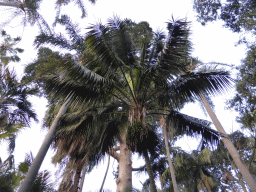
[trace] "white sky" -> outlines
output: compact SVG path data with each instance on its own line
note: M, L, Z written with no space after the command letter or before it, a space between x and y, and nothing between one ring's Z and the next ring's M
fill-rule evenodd
M90 25L100 20L105 24L108 18L117 15L123 18L129 18L137 22L142 21L147 21L154 30L167 28L165 22L172 19L172 15L176 19L187 18L188 21L191 21L192 39L194 50L193 55L205 62L209 62L214 61L223 63L239 65L241 60L245 55L245 46L234 47L235 43L239 40L239 35L233 33L227 29L223 28L221 22L210 23L205 28L196 22L195 13L192 8L193 0L180 0L176 1L164 0L153 1L143 0L131 0L127 1L121 0L98 0L94 6L86 1L86 8L88 13L88 17L81 20L81 13L76 6L67 6L63 11L68 13L73 21L78 22L82 32ZM25 49L25 53L20 54L21 62L13 65L17 72L21 76L24 65L36 58L36 51L32 45L34 38L38 33L37 27L26 27L23 31L23 28L15 23L12 23L4 28L13 37L22 36L22 42L18 43L18 47ZM16 163L24 160L25 154L31 150L35 157L47 131L41 129L41 123L37 124L33 123L31 127L23 131L18 136L15 151L15 157ZM239 125L235 123L235 114L225 109L225 100L232 97L233 90L225 95L214 99L216 113L225 130L229 133L239 128ZM107 159L104 166L99 166L97 170L86 176L83 191L95 191L99 190L106 169ZM52 0L44 0L41 6L41 12L47 21L51 24L55 18L54 4ZM43 118L47 103L45 99L41 98L33 98L34 107L40 120ZM204 116L198 104L194 104L186 107L182 112L192 116L209 119ZM112 172L112 166L116 171L117 164L113 165L113 159L111 159L110 169L104 189L116 190L116 184ZM50 150L47 155L43 164L41 170L47 169L51 171L54 176L55 167L49 162L54 151ZM137 177L133 176L133 185L137 188L141 188L140 179L142 183L147 176L141 176ZM0 23L13 9L0 9ZM193 140L189 139L182 141L185 150L189 150L193 145ZM0 155L3 160L7 157L6 152L6 145L1 142ZM133 159L133 166L136 167L144 163ZM56 28L60 33L64 28Z

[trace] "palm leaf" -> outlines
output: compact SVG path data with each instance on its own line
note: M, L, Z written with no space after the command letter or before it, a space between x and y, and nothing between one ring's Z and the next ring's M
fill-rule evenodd
M211 123L205 120L200 119L185 115L176 111L172 110L168 116L168 118L172 125L176 130L178 135L183 135L184 133L189 136L200 135L201 135L203 140L207 143L209 143L213 145L217 145L219 141L219 138L220 136L218 132L214 130L209 127Z
M173 81L171 90L173 90L177 94L181 96L183 96L187 98L192 97L197 97L201 91L207 94L211 94L215 95L221 93L232 86L233 79L229 76L229 72L221 71L215 71L211 72L206 72L188 73Z

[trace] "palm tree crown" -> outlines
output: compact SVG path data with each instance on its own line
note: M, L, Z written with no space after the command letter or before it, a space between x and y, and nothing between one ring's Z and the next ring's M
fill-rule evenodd
M128 19L122 20L118 18L109 19L107 26L100 23L90 27L85 37L78 35L67 16L63 16L59 23L65 25L71 38L71 42L61 36L42 34L35 41L37 45L48 43L70 50L75 49L78 54L74 56L67 54L56 61L61 63L62 67L58 69L58 73L48 73L43 77L45 91L55 103L68 96L74 105L82 107L75 109L83 112L83 116L70 108L70 115L65 117L75 120L70 125L66 126L66 132L59 131L56 140L56 146L61 146L60 150L67 154L67 146L61 142L64 133L73 134L69 141L76 144L72 146L81 146L75 138L76 131L81 131L93 140L86 140L91 143L100 138L107 138L111 143L107 145L104 139L97 143L101 150L96 150L101 154L114 145L112 138L116 137L120 146L120 154L111 153L121 164L123 150L131 150L137 151L140 141L146 138L151 129L148 123L159 115L167 116L177 127L190 134L196 133L206 137L205 142L211 142L218 141L218 134L208 128L208 124L177 112L187 102L194 101L200 93L211 94L220 92L232 84L228 72L207 71L203 72L189 70L196 60L190 56L191 44L188 38L189 34L188 23L182 20L167 22L168 36L161 32L153 32L147 22L135 23ZM95 126L100 124L111 129L101 133L109 133L113 135L96 134L93 128L98 131L101 126ZM117 124L116 118L119 114L123 114L124 119ZM91 146L83 142L84 150L90 150ZM123 171L119 163L119 175ZM120 177L116 183L123 183ZM115 129L114 133L109 132ZM74 147L77 153L78 148ZM45 61L49 61L46 56ZM97 120L102 123L97 124ZM103 124L102 119L106 120Z

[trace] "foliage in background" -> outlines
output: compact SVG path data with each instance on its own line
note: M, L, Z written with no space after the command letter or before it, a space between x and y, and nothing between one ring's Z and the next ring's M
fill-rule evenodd
M25 177L26 174L33 161L33 157L31 153L30 154L26 154L25 160L23 162L19 163L18 168L15 168L14 163L13 165L14 158L13 156L11 160L10 157L3 162L2 162L0 157L0 191L3 192L12 192L17 191L18 187ZM50 181L50 172L46 170L44 170L38 174L34 183L30 191L31 192L54 192L57 191L53 188L54 186Z
M220 0L194 0L194 10L198 13L197 17L199 22L200 22L204 25L208 22L210 22L215 21L220 19L220 20L224 21L224 25L229 28L233 31L235 32L239 32L242 30L251 31L255 32L256 28L255 11L256 13L256 2L253 0L229 0L224 2Z

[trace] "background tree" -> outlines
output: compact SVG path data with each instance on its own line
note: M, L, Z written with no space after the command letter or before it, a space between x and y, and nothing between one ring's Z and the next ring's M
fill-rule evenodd
M256 115L256 106L255 108L256 98L255 92L256 88L256 77L255 79L256 72L256 68L255 70L256 65L255 58L256 48L253 44L248 50L245 59L242 60L242 64L239 68L238 66L239 72L237 75L236 82L236 93L235 97L231 100L229 102L229 106L239 112L239 116L237 117L237 121L242 124L242 128L246 128L246 129L250 130L251 135L255 137Z
M19 163L18 168L15 168L14 163L10 162L10 157L4 161L5 162L0 161L0 191L11 192L12 192L16 191L23 179L24 179L30 165L32 164L33 158L32 154L30 153L31 154L26 154L25 160L23 162ZM50 172L46 170L44 170L38 174L35 181L32 186L31 191L32 192L55 192L54 187L53 189L54 185L49 180L50 176Z
M20 40L20 38L11 38L4 30L1 33L3 40L0 46L0 139L8 140L9 144L8 150L10 158L13 159L13 153L15 146L15 139L18 132L23 128L30 125L30 121L33 120L37 121L36 115L32 108L32 105L28 98L28 97L36 94L38 90L31 88L26 85L19 82L16 77L15 73L10 71L8 67L9 62L18 62L20 59L17 54L23 52L23 50L15 47Z
M220 20L224 21L226 27L230 28L231 30L235 32L239 32L242 30L250 31L254 32L256 28L255 27L255 17L256 5L254 0L242 1L244 0L233 0L225 1L225 4L223 1L217 0L194 0L194 8L197 13L198 13L197 17L199 22L200 22L204 25L208 22L210 22L221 19Z
M39 11L42 0L21 0L23 1L17 0L2 0L0 1L0 5L3 9L3 7L14 8L14 10L10 18L9 18L1 25L5 25L8 23L12 20L22 16L22 23L25 27L26 26L28 22L32 27L36 24L37 24L40 30L43 31L51 32L51 30L48 24L40 13ZM67 5L71 2L75 2L78 6L82 13L82 18L86 16L86 11L83 0L76 0L78 1L70 0L56 0L55 4L56 14L54 25L55 25L60 16L61 11L61 7ZM97 1L95 0L88 0L93 4Z

